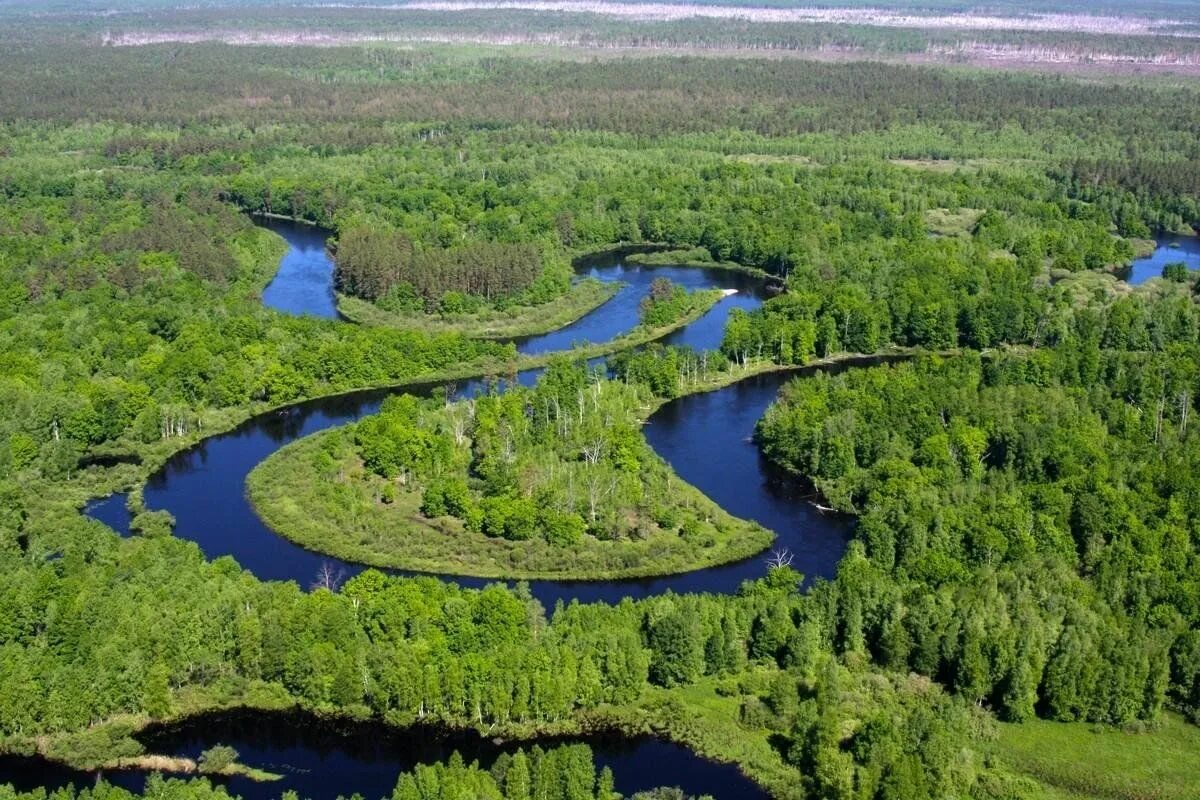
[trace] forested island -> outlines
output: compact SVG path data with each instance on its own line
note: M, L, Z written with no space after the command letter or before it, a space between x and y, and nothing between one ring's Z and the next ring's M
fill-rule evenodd
M1069 800L1200 795L1200 431L1194 418L1200 386L1200 89L1194 84L1196 11L1185 3L959 3L661 7L290 7L140 2L106 10L82 0L39 11L12 3L0 14L0 422L0 799L365 800L678 800L682 798ZM319 296L324 314L294 313L267 288ZM305 241L308 272L279 270Z
M641 418L656 399L649 385L608 381L581 362L553 361L532 390L517 386L502 393L449 402L422 402L404 395L386 399L380 413L354 425L297 442L262 463L248 478L248 492L257 509L281 534L310 548L356 562L430 572L506 577L605 578L678 571L745 558L764 550L772 539L767 532L732 517L674 475L647 446L638 429ZM687 302L666 287L663 299L648 295L646 317L653 318L662 304Z

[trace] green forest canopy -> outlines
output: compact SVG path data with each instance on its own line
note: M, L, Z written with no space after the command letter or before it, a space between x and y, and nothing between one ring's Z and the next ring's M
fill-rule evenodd
M741 765L781 797L1024 796L1032 787L1011 765L985 758L993 716L1127 723L1200 706L1194 424L1198 328L1193 282L1129 289L1107 274L1132 258L1132 239L1198 224L1195 90L886 66L679 58L580 63L367 48L94 47L32 37L0 53L0 192L0 398L0 565L0 728L4 747L76 760L137 750L128 725L228 704L299 704L322 711L536 732L595 719L662 731ZM237 210L293 214L345 232L396 230L420 252L444 252L429 274L454 269L461 249L529 255L503 290L530 291L534 250L548 264L618 241L658 241L786 275L788 292L754 313L732 316L720 355L651 349L616 361L617 375L663 398L687 390L702 358L746 368L898 346L989 352L795 383L759 429L767 455L814 480L831 503L860 515L859 533L834 580L799 593L797 575L782 567L731 596L689 595L542 610L518 587L468 591L432 578L402 579L367 571L334 592L256 580L227 558L205 561L195 545L164 534L121 539L76 512L85 498L139 483L165 455L258 409L343 390L458 371L495 372L514 359L512 347L455 336L282 317L258 301L281 247ZM144 463L88 467L83 457L107 451L137 456Z

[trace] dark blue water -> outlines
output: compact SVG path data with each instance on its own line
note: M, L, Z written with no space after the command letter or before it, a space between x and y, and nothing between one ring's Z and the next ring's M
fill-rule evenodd
M145 506L169 511L176 519L175 535L197 542L209 558L229 555L262 580L292 580L307 588L327 565L349 578L363 567L309 551L278 536L257 517L245 495L245 478L256 465L290 441L375 413L384 398L398 390L385 389L309 401L247 421L233 431L207 439L194 448L176 455L148 481L144 491ZM796 554L795 566L810 577L832 577L850 531L845 519L820 516L797 492L796 484L772 471L749 440L757 420L773 400L785 376L773 375L752 380L715 392L669 403L650 419L646 431L651 446L687 480L734 514L760 522L779 535L778 545ZM764 558L751 559L674 576L610 581L530 581L531 592L549 609L559 600L619 602L624 596L644 597L664 592L735 592L741 583L765 573ZM749 291L726 298L699 321L674 335L675 342L704 348L719 345L725 318L733 307L753 308L761 301ZM641 295L621 293L595 313L635 314ZM488 389L480 380L454 384L454 393L467 397ZM692 287L706 287L703 271L667 268L688 274ZM709 277L736 282L748 280L738 273L718 272ZM404 391L427 396L436 386L407 386ZM454 577L462 585L480 587L491 580ZM530 371L519 374L518 382L531 386L539 372ZM632 271L616 265L623 274L660 273L662 268ZM280 229L286 237L297 229ZM608 269L590 264L588 270Z
M849 539L853 522L844 516L823 514L814 507L812 490L766 461L752 438L756 424L776 398L781 385L797 375L791 371L751 378L717 391L684 396L669 403L653 415L642 431L652 448L666 460L683 480L697 487L730 514L758 522L778 535L773 550L786 550L793 556L793 566L809 578L832 578ZM736 575L738 580L760 577L765 570L761 558L732 566L729 576L716 569L711 581L703 579L697 588L709 591L731 591L728 580Z
M1150 256L1134 261L1129 270L1126 280L1134 286L1152 278L1161 277L1164 265L1175 262L1184 262L1189 270L1200 270L1200 237L1170 235L1157 238L1158 246Z
M519 353L534 354L567 350L577 345L603 343L633 330L640 322L639 305L655 279L665 278L689 290L719 288L739 291L737 295L725 298L702 319L674 333L666 341L672 344L687 344L702 350L719 346L728 310L734 307L757 308L766 297L762 282L741 273L721 270L666 266L644 267L627 263L618 252L605 255L602 263L584 261L576 265L579 274L606 282L622 282L622 286L611 299L573 323L550 333L516 340ZM689 336L686 332L693 328L698 329Z
M207 439L192 450L177 455L149 480L143 494L148 508L169 510L176 519L175 535L196 541L209 558L230 555L261 579L291 580L309 586L323 566L331 563L347 577L362 569L303 549L275 535L256 516L245 498L245 478L252 468L289 441L375 412L384 398L398 390L376 390L307 402L248 421L232 432ZM796 567L810 577L832 576L850 533L848 520L820 515L810 504L803 488L767 465L750 439L754 426L789 375L778 374L749 379L726 389L672 401L652 416L644 431L650 444L680 475L735 515L757 520L779 535L778 546L794 553ZM232 778L228 787L248 800L273 799L288 788L316 800L356 791L369 799L390 794L398 773L421 761L442 760L455 750L487 764L503 749L494 743L424 731L416 736L369 725L334 731L328 721L287 722L252 712L199 718L146 742L151 751L194 756L218 742L235 746L245 763L286 774L284 781L265 785ZM589 740L599 765L612 767L619 792L626 794L658 786L678 786L692 794L712 794L720 800L768 797L732 766L707 762L681 747L652 739ZM734 592L742 582L765 573L763 557L659 579L596 582L532 581L531 592L549 609L557 600L615 601L665 592ZM673 268L630 269L617 261L608 265L586 265L587 274L628 283L614 299L580 321L561 347L586 336L608 339L637 324L636 306L653 278L663 274L692 288L716 286L743 289L744 275ZM733 308L755 309L762 301L756 286L722 300L700 320L668 337L667 342L704 349L718 346L726 318ZM91 782L93 775L8 759L0 762L0 779L29 787ZM87 513L117 528L129 529L123 494L90 504ZM276 230L303 249L309 229L279 225ZM115 773L105 779L139 790L145 777L137 773ZM481 381L467 381L451 387L459 396L487 390ZM557 349L550 337L536 337L526 347ZM423 396L438 387L422 384L404 389ZM519 374L519 383L532 385L538 370ZM489 581L452 578L463 585L480 586Z
M231 432L209 438L193 449L176 455L144 487L145 506L169 511L176 519L175 535L197 542L209 559L228 554L262 580L293 580L307 588L326 565L332 565L346 578L358 573L362 567L307 550L276 535L257 517L245 495L245 477L258 463L292 440L374 413L393 390L378 390L307 402L251 420ZM719 391L687 397L668 404L651 417L644 431L651 446L684 478L735 515L759 521L779 535L778 545L796 554L796 567L810 577L832 577L850 531L846 519L819 515L799 492L796 483L771 469L750 440L755 424L789 376L781 373L751 379ZM531 592L549 609L559 600L619 602L624 596L643 597L664 592L734 592L743 581L759 577L766 571L761 557L673 576L611 581L530 581ZM485 390L482 382L472 381L456 386L461 395ZM454 576L461 585L477 587L494 581ZM528 386L536 379L536 372L525 372L517 380ZM435 386L408 387L413 394L427 395Z
M731 311L738 308L747 311L755 310L762 305L763 298L761 292L747 289L725 297L718 301L704 316L692 323L668 335L661 340L663 344L690 347L698 351L718 349L723 339L726 322Z
M263 292L262 301L265 306L293 315L310 315L328 319L339 319L333 287L333 263L328 255L325 242L331 232L321 228L288 220L261 218L259 224L283 236L289 244L289 249L281 261L277 274Z
M502 743L468 732L450 732L436 728L392 729L377 723L353 723L324 719L301 713L234 711L194 717L179 725L141 735L148 752L196 758L203 750L222 743L239 751L239 762L281 775L281 780L263 783L239 777L213 779L244 800L275 800L288 790L310 800L329 800L355 792L368 800L390 797L399 774L423 763L442 762L458 751L467 763L476 761L486 770L501 753L515 751L521 743ZM655 739L594 736L585 739L539 740L543 749L562 743L582 741L592 747L597 768L608 766L613 772L616 789L626 796L661 786L678 786L691 795L711 794L719 800L765 800L769 795L740 774L735 766L708 762L682 747ZM97 774L63 768L35 759L0 759L0 779L23 790L90 785ZM108 771L103 776L106 781L140 793L143 789L147 773L139 771Z
M127 507L128 493L117 493L107 497L89 501L84 508L84 512L87 516L102 522L110 527L122 536L132 536L131 525L132 515Z

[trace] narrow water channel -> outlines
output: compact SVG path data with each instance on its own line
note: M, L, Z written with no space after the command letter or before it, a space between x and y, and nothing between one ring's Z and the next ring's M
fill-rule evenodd
M363 567L311 552L278 536L258 518L245 495L245 480L251 469L281 447L304 436L375 413L392 390L373 390L306 402L250 420L228 433L212 437L176 456L148 481L143 495L147 508L168 510L175 519L175 535L196 541L209 558L228 555L263 580L292 580L307 587L324 566L331 563L347 578ZM750 439L754 426L789 375L776 374L751 379L714 392L670 402L651 417L645 430L650 444L681 476L736 515L760 522L778 535L778 545L794 553L796 567L810 578L832 576L849 536L849 522L842 517L821 515L805 500L795 482L778 474L762 459ZM588 274L641 287L641 292L623 291L583 319L591 331L602 330L602 320L619 319L625 327L608 327L608 338L637 325L637 306L654 276L662 274L686 276L690 288L740 288L696 322L677 332L671 341L699 348L718 347L725 320L733 308L753 308L762 303L760 294L737 286L748 279L736 273L678 268L630 268L615 256L609 263L585 265ZM734 592L743 581L761 576L766 569L762 557L666 577L609 581L531 581L530 590L548 609L561 600L618 602L624 597L643 597L663 592ZM127 533L129 520L120 495L89 505L88 513ZM272 228L303 248L309 241L311 228L276 223ZM482 381L466 381L454 387L461 396L487 390ZM466 586L480 586L493 581L482 579L447 577ZM428 394L438 385L406 386L409 393ZM527 385L537 379L536 371L522 372L517 379Z
M499 756L533 744L496 741L470 732L452 732L429 726L398 730L379 723L329 720L301 712L232 711L196 716L181 724L148 731L139 737L148 751L197 758L202 751L219 743L234 747L241 763L281 776L278 781L260 782L243 777L219 777L212 779L245 800L277 800L287 790L309 800L334 800L356 792L366 800L390 798L399 774L418 765L444 761L456 752L487 770ZM649 737L631 738L614 736L538 740L544 750L559 744L583 742L592 749L597 769L607 766L613 771L615 788L625 796L661 786L678 787L690 795L710 794L718 800L767 800L768 794L741 775L736 766L703 760L683 747ZM149 772L141 770L110 770L101 774L69 769L39 760L0 757L0 783L10 782L19 790L88 786L102 776L106 782L137 792L143 791Z
M275 535L255 514L245 496L245 478L256 465L288 442L377 411L383 399L398 390L374 390L306 402L252 419L175 456L147 482L143 497L148 508L168 510L176 520L175 535L195 541L209 558L230 555L262 580L293 580L308 587L324 564L332 562L348 577L362 568L305 550ZM276 798L289 788L312 800L327 800L352 791L370 800L390 795L398 773L418 763L445 759L456 750L486 766L510 746L471 736L432 731L396 731L372 724L343 726L309 717L245 712L208 715L144 736L149 751L194 757L219 742L237 748L246 764L283 774L283 781L262 784L235 777L226 781L230 790L249 800ZM756 423L790 375L776 374L751 378L721 390L671 401L651 417L644 431L650 444L680 475L735 515L758 521L778 534L778 544L795 554L795 566L809 577L831 577L848 540L850 522L815 511L802 487L767 464L750 438ZM614 298L565 329L519 342L523 353L564 349L579 341L605 341L637 325L637 306L654 277L664 276L690 288L738 288L700 319L664 340L703 349L718 347L728 314L735 308L754 309L763 301L761 285L737 273L667 267L637 268L616 257L581 265L582 274L625 283ZM659 786L677 786L690 794L711 794L719 800L768 797L733 766L711 763L678 746L650 738L601 738L589 739L598 765L612 768L618 791L627 794ZM663 592L734 592L743 581L763 575L765 560L756 559L657 579L591 582L536 581L529 584L534 595L549 609L559 600L616 602ZM320 232L293 223L272 222L270 226L292 246L263 301L284 312L337 316L329 286L333 269ZM0 759L0 779L26 788L87 783L97 776L24 759ZM90 503L85 512L127 535L129 519L123 494ZM136 771L105 774L107 781L139 791L147 776ZM458 394L473 394L487 389L480 380L457 384ZM405 386L413 394L429 394L437 385ZM446 577L469 587L492 581ZM536 370L517 376L527 386L537 379Z

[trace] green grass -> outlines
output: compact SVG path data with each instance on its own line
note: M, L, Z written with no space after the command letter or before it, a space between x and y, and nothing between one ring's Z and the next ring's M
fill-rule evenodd
M1200 729L1175 715L1167 714L1150 731L1128 732L1117 728L1079 723L1065 723L1040 720L1021 724L1002 724L993 752L1012 770L1037 781L1046 800L1182 800L1200 798Z
M749 557L765 549L774 537L761 526L730 516L700 492L678 478L667 465L651 453L642 471L648 494L666 498L684 514L703 520L707 541L687 540L673 530L663 530L646 518L638 523L645 537L602 540L587 535L580 543L565 548L543 540L512 541L467 530L460 520L450 517L429 518L421 514L422 490L416 486L402 488L390 505L377 501L383 480L362 468L348 426L316 434L286 446L254 468L247 480L248 497L263 520L282 536L309 549L359 563L433 573L516 579L548 578L594 580L679 573Z
M944 208L934 208L927 211L925 215L925 221L930 232L936 235L948 237L969 236L975 224L984 213L982 209L963 208L956 211Z
M739 720L744 696L739 692L719 691L723 682L727 689L732 679L706 675L694 683L669 689L649 686L635 702L625 705L605 707L594 714L601 727L611 726L630 735L650 733L678 743L701 756L714 761L736 764L742 773L780 800L801 800L804 796L800 773L786 762L780 752L772 743L770 730L745 726ZM744 679L756 671L763 680L774 671L756 666L738 676Z
M371 566L397 568L421 572L493 578L598 580L676 574L744 559L766 549L774 536L759 525L731 516L699 490L683 481L647 446L642 476L648 497L667 498L681 516L703 519L706 537L693 542L642 519L637 527L649 533L645 538L604 541L586 536L583 543L566 549L541 540L511 541L468 531L460 520L451 517L429 518L421 514L422 486L401 487L390 504L379 502L382 479L366 472L352 444L352 426L342 426L290 443L257 465L247 478L247 494L257 513L277 534L312 551ZM759 374L787 369L765 361L741 367L732 365L686 387L685 394L712 391ZM645 419L665 401L657 400L636 411L639 419ZM824 359L823 364L854 360L856 356L848 354Z
M494 310L468 315L394 314L360 298L338 295L338 310L346 319L360 324L420 330L432 333L458 333L475 338L503 339L544 334L572 323L609 300L620 289L621 283L587 279L574 284L566 294L547 303L534 306L518 306L502 311Z

